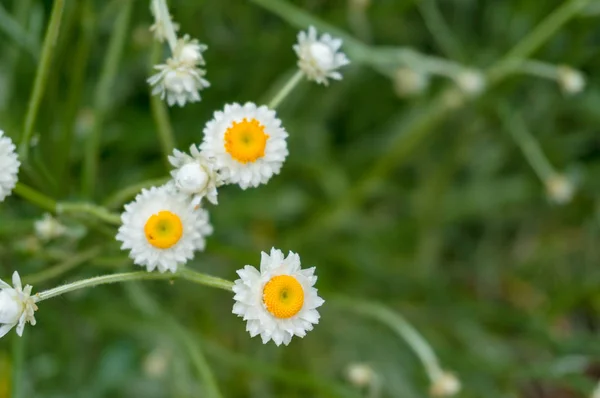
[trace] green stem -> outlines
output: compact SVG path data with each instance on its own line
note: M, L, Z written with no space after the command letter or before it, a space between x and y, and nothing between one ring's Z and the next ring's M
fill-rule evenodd
M299 69L286 83L273 98L269 103L268 107L272 109L276 109L279 105L292 91L303 78L305 74Z
M97 179L100 145L100 141L104 120L112 101L112 91L114 87L114 83L117 73L117 68L122 56L127 36L127 31L129 26L130 18L132 12L133 0L124 0L122 8L120 11L114 26L114 32L110 40L105 60L96 90L94 109L95 116L93 129L88 137L85 150L85 155L82 178L82 190L84 194L91 197L97 184Z
M28 276L23 279L25 284L35 285L60 276L78 266L79 265L92 259L101 253L101 248L97 246L71 257L65 261L34 274Z
M46 33L42 49L41 58L35 77L32 93L29 102L25 120L24 128L19 149L20 158L22 162L26 161L28 154L28 150L40 104L43 96L45 87L50 73L52 57L59 32L61 19L64 7L65 0L55 0L53 6L50 17L50 21Z
M56 214L80 213L92 215L98 219L117 226L121 225L121 218L119 214L113 213L109 211L105 208L101 206L96 205L89 203L56 203Z
M104 275L74 282L41 292L35 295L37 302L49 299L66 293L85 288L114 283L142 280L170 280L179 278L203 285L221 289L231 291L233 286L232 282L219 278L203 274L186 268L181 268L177 273L164 273L141 271Z
M150 87L150 101L152 113L156 124L156 130L164 155L163 159L164 159L167 169L172 168L167 157L172 154L175 143L174 135L169 116L167 107L164 101L160 100L160 96L152 95ZM162 45L158 42L154 42L151 59L151 69L156 64L160 63L162 54Z
M380 304L353 299L345 298L339 298L334 300L330 300L330 303L338 306L344 309L379 321L387 325L399 335L411 348L422 363L431 382L435 382L443 373L437 357L429 344L415 328L403 317L399 314Z
M98 219L114 225L121 225L120 215L109 211L104 207L89 203L69 203L57 202L53 199L21 183L17 183L14 192L21 197L45 210L59 214L67 214L80 213L92 215Z
M13 336L12 347L13 360L12 363L12 390L11 394L12 398L23 398L23 377L25 349L26 345L27 333L22 336L15 335Z
M54 213L56 210L56 201L53 199L19 182L18 182L14 189L14 193L18 195L24 199L36 205L41 208Z
M526 36L494 66L488 71L488 77L491 82L499 81L516 68L518 68L519 62L528 57L540 47L561 27L572 18L580 13L588 4L592 0L570 0L565 2L544 19L533 31Z
M556 174L554 169L548 160L535 137L530 132L527 128L522 118L516 113L511 111L507 104L502 104L498 111L505 127L521 150L523 154L540 179L544 183L552 176Z

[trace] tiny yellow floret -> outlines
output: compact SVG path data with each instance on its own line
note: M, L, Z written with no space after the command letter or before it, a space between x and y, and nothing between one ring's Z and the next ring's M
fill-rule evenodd
M265 155L266 142L269 137L264 131L265 127L260 122L255 119L248 121L245 117L241 122L233 122L225 133L225 148L232 158L242 163L253 162L261 158Z
M179 216L169 211L161 211L156 214L153 214L147 221L144 228L145 235L149 243L156 248L167 249L175 245L180 239L183 233L183 226Z
M281 319L293 317L302 309L304 302L304 291L301 285L296 278L288 275L280 275L272 278L265 285L263 291L263 301L268 311L274 316Z

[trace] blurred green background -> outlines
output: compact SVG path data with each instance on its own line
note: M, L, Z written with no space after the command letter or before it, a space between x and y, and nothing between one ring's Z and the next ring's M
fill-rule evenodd
M0 341L0 397L213 397L216 384L223 397L361 397L367 394L346 381L345 370L352 363L369 363L381 384L380 397L427 397L430 382L410 347L385 324L335 305L336 295L379 302L408 319L432 345L444 367L459 376L463 386L460 397L590 397L600 375L600 205L600 79L600 8L596 1L484 0L300 0L288 3L278 0L171 0L169 6L181 30L207 44L206 68L211 87L202 92L202 102L168 110L178 149L201 142L203 125L226 103L252 101L265 104L295 70L296 57L292 49L298 31L310 25L343 37L352 64L343 70L344 79L325 87L304 81L277 110L288 132L290 153L281 174L257 189L221 188L218 206L209 208L215 233L189 267L231 280L244 264L259 265L260 252L273 246L300 253L304 266L317 266L319 292L326 299L320 324L305 337L280 348L249 338L243 322L231 313L231 294L179 281L106 286L81 291L40 304L35 328L28 326L21 340L12 332ZM128 186L168 176L146 82L154 54L166 58L167 48L153 44L148 0L67 0L36 122L30 157L20 173L20 181L57 200L107 203L115 212L138 188L121 198L112 196ZM92 275L136 269L114 239L115 228L84 217L60 217L76 233L46 244L33 234L33 223L44 211L13 194L0 207L0 270L3 281L16 269L23 275L44 276L34 292ZM36 0L0 1L0 125L18 144L53 2ZM399 63L381 55L406 47L487 73L491 79L481 95L470 98L445 77L431 77L429 87L413 96L399 96L392 80ZM513 137L530 133L558 172L565 172L577 187L573 199L564 205L554 204ZM506 54L579 69L588 77L585 91L565 96L555 80L512 71ZM87 141L97 130L102 151L93 196L83 194L81 179ZM38 274L57 267L56 274Z

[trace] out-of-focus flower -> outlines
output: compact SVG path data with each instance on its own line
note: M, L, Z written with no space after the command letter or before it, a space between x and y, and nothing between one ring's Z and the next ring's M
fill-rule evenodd
M397 95L403 97L417 95L426 90L429 84L429 79L428 75L418 72L411 68L403 67L397 69L393 77L394 88Z
M484 90L486 86L486 82L485 77L482 72L474 69L466 69L456 75L454 79L459 88L466 94L473 96L479 95Z
M201 100L199 91L211 85L205 78L206 71L174 57L167 59L166 63L158 65L154 67L158 72L149 78L148 82L153 88L152 95L159 95L161 99L166 100L169 106L177 104L182 107L189 102L197 102ZM185 59L189 60L190 55L188 54Z
M217 187L222 184L215 168L215 162L207 157L193 144L190 148L190 155L175 149L172 156L169 156L169 161L175 168L171 173L177 189L185 194L192 195L192 204L196 206L200 205L202 198L206 197L213 204L217 205Z
M237 272L241 279L236 280L233 288L235 304L232 312L247 321L246 329L252 337L260 335L264 345L272 339L277 346L283 344L288 345L293 336L304 337L307 331L313 330L313 325L318 323L320 316L316 308L320 307L325 301L317 295L317 289L313 287L317 279L314 275L315 268L301 269L300 257L291 251L286 258L279 249L272 248L270 255L263 252L261 258L260 271L249 264Z
M557 204L565 204L569 203L572 199L575 193L575 186L569 177L563 174L557 173L548 178L545 182L546 189L549 199L553 202Z
M164 376L168 370L171 357L171 353L167 350L163 348L157 348L150 352L146 357L143 363L143 367L144 371L149 377L153 378L158 379Z
M258 107L252 103L248 102L242 106L236 103L225 105L224 111L215 112L214 119L208 122L204 129L204 140L200 147L203 153L208 157L215 160L215 164L224 184L238 184L243 189L267 183L274 174L278 174L288 154L286 139L288 135L274 111L265 106Z
M20 165L16 152L15 153L16 148L11 139L4 135L4 131L0 130L0 201L4 201L5 198L10 195L18 180L18 173Z
M162 43L167 39L167 34L168 24L172 25L173 33L176 33L179 29L179 24L173 22L171 15L164 11L164 9L159 2L160 0L151 0L151 12L155 19L155 23L150 27L150 31L154 34L154 39Z
M15 271L12 277L13 287L1 280L0 281L0 338L10 331L13 327L17 326L16 331L19 336L22 336L25 324L29 322L32 326L36 324L34 313L38 308L35 303L35 296L31 297L32 286L27 285L23 289L19 273Z
M302 70L309 80L312 80L320 84L328 85L328 78L335 80L342 80L342 75L337 69L350 63L349 60L343 52L339 51L342 45L342 40L337 38L332 37L326 33L319 38L316 29L311 25L307 32L301 31L298 35L298 43L292 47L299 58L298 63L298 67Z
M453 374L449 372L442 372L437 379L433 381L430 389L430 395L433 397L447 397L456 395L461 389L461 385L459 379Z
M34 227L36 235L41 239L47 241L60 237L66 234L67 228L62 224L58 220L48 213L45 213L42 218L34 223Z
M121 217L123 223L118 232L116 239L122 242L121 250L130 249L129 255L137 265L145 266L149 272L157 268L161 272L169 271L176 272L178 265L184 264L193 257L195 251L205 249L205 237L211 234L213 229L209 222L207 211L201 208L195 209L186 195L176 192L174 188L168 185L159 188L153 187L148 190L144 189L136 196L135 200L125 206L125 211Z
M375 380L376 375L372 367L366 364L362 363L354 363L350 364L346 370L346 376L350 383L355 386L361 388L367 387L372 384Z
M570 95L578 94L584 90L586 83L585 76L579 71L575 69L568 66L559 66L557 72L557 79L558 83L565 94Z

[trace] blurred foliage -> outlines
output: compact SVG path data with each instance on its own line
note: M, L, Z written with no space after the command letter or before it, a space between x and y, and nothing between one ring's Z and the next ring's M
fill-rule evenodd
M219 206L210 208L215 234L209 238L207 252L198 254L190 267L232 280L236 269L259 262L259 252L273 247L299 252L305 266L317 265L320 291L325 299L338 295L381 301L410 320L432 344L444 367L458 374L464 387L460 397L588 397L600 375L600 247L600 134L600 79L600 32L595 4L552 34L531 57L548 63L570 65L586 73L588 85L583 94L565 97L555 82L525 75L510 75L464 106L439 108L453 83L438 77L420 97L398 98L388 74L359 61L344 70L344 80L325 87L303 82L277 111L289 133L290 155L280 175L263 187L244 191L232 186L220 190ZM385 326L325 303L320 324L307 336L282 349L248 337L243 322L232 314L229 294L182 282L108 286L78 292L41 304L37 327L28 327L22 340L12 333L0 341L0 396L26 397L205 397L211 391L205 377L211 368L223 397L341 397L362 396L344 378L344 369L353 362L368 362L381 378L383 397L425 397L429 382L411 349ZM67 0L48 82L34 130L37 141L20 180L55 199L103 201L126 186L168 175L151 111L147 81L153 39L148 29L152 21L147 1L134 1L123 53L101 121L101 157L94 198L82 195L81 173L85 142L97 119L97 90L114 24L128 0ZM297 0L292 3L312 18L325 22L369 45L402 46L485 70L501 58L563 2L531 0L413 0L349 1ZM178 149L201 141L203 124L227 102L266 102L295 70L294 41L299 27L260 5L283 4L278 0L242 1L172 0L169 7L182 30L210 46L205 54L210 85L200 103L168 110ZM35 291L87 276L134 268L113 237L116 230L81 218L61 218L67 224L84 228L85 236L44 244L34 238L32 224L44 212L14 195L0 205L0 270L4 280L16 268L23 276L39 272L83 253L83 259L64 274L33 287ZM0 126L19 143L51 4L48 0L2 0L0 45ZM503 104L522 120L554 166L579 176L575 198L563 207L549 203L543 186L506 129L497 109ZM90 248L103 253L89 260ZM7 15L15 24L2 23Z

